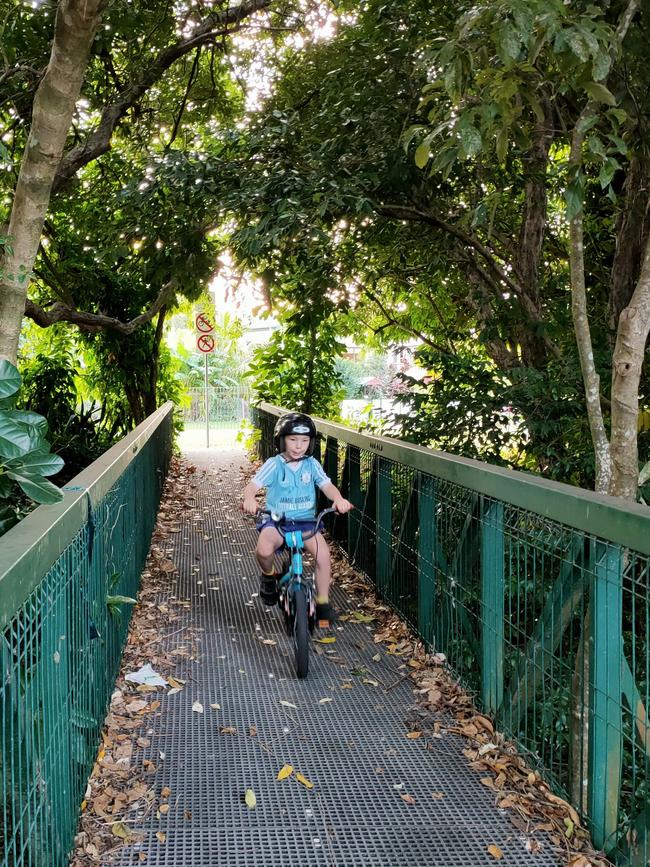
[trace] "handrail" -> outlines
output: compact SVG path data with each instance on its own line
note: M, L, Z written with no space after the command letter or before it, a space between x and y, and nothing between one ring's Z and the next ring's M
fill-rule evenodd
M162 421L173 412L174 404L168 401L131 432L80 473L63 488L64 498L58 504L40 506L0 538L0 628L5 626L70 543L76 534L88 521L89 510L99 504L138 452L158 429Z
M650 555L650 508L645 506L519 471L494 466L483 462L404 442L390 437L365 434L340 424L313 417L319 433L374 452L384 458L399 462L436 477L459 485L625 547L631 548L646 555ZM264 402L259 404L259 410L278 416L288 410Z

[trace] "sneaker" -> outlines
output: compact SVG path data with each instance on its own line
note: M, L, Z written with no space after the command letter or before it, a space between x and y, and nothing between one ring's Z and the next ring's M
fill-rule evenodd
M275 573L268 575L263 573L260 578L260 599L268 606L272 606L276 604L279 598L277 580L279 576Z
M329 601L322 603L316 603L316 619L320 628L326 628L333 625L337 619L335 610Z

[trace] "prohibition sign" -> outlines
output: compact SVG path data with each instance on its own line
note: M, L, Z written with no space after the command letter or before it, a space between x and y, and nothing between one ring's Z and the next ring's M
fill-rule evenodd
M203 334L208 334L213 331L214 327L210 321L205 313L199 313L195 319L195 323L197 330Z
M197 338L197 346L200 351L204 353L209 353L215 350L215 341L214 337L208 334L203 334Z

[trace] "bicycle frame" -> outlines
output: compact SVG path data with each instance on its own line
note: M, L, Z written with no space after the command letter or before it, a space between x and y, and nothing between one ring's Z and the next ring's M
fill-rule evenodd
M282 536L290 555L288 568L279 580L278 585L280 597L279 604L284 615L287 634L293 637L296 671L298 678L304 678L308 671L308 644L315 625L315 592L314 583L311 577L305 581L303 570L303 554L305 538L311 538L319 532L325 515L336 510L332 507L324 510L316 517L314 528L306 537L303 530L282 528L283 516L275 516L263 509L259 512L270 516L275 527Z

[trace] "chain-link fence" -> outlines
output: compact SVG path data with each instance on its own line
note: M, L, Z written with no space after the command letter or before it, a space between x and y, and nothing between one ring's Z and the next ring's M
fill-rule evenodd
M68 864L78 816L118 669L132 606L118 597L136 597L171 452L172 405L168 403L67 485L62 504L39 508L0 539L0 734L3 742L0 763L0 866L5 867L63 867Z
M354 563L374 581L379 594L393 605L431 647L444 653L480 705L543 772L556 791L572 802L590 827L596 844L622 863L640 867L650 864L650 727L647 714L650 703L650 510L646 507L387 438L367 436L339 425L316 420L325 447L322 455L326 472L357 508L335 522L332 534ZM280 409L264 404L254 411L263 459L273 453L272 430Z

